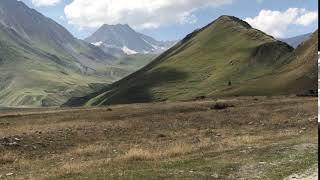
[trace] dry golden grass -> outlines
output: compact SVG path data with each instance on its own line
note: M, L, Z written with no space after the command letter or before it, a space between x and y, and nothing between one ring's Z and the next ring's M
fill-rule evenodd
M134 148L132 149L130 149L126 154L119 158L122 160L129 161L143 161L154 160L160 156L162 154L158 153L153 153L149 151L151 150L146 150Z
M170 103L122 105L109 107L85 109L47 109L43 112L6 113L0 116L0 175L10 179L59 179L70 178L109 179L125 177L133 179L147 179L151 176L160 178L165 176L196 179L212 177L212 172L216 172L220 178L234 179L238 176L245 179L250 179L256 176L255 171L251 173L244 173L240 170L246 169L250 166L269 177L282 177L300 169L306 168L317 160L310 158L312 154L316 153L316 149L311 148L301 151L293 151L291 147L306 144L317 144L317 126L315 116L317 116L317 98L291 98L281 97L265 98L261 97L258 101L253 98L246 98L219 100L218 102L229 103L235 106L220 110L215 110L211 108L217 101L205 101ZM258 164L262 161L273 161L269 163L279 164L278 170L284 165L288 170L283 174ZM5 137L12 141L16 138L20 139L17 146L4 145L1 137ZM307 163L290 164L290 157L299 157L292 162L307 159ZM11 172L15 174L8 177L4 175ZM181 171L189 173L179 173Z
M149 149L133 148L131 149L118 159L120 160L129 161L141 161L158 160L170 158L174 158L175 157L184 155L201 150L201 149L208 148L210 145L208 141L203 141L201 142L196 144L178 143L164 147L155 149Z

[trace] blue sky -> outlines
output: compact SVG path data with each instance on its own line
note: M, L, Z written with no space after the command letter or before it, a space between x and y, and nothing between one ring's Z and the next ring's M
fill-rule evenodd
M151 36L159 40L174 40L183 38L186 35L196 29L202 27L222 15L232 15L247 20L251 25L272 35L281 38L290 37L315 31L319 27L315 15L318 11L318 4L317 0L188 0L180 1L158 0L90 0L22 0L30 7L53 19L65 27L75 36L81 39L85 38L95 31L102 23L111 24L128 24L138 31ZM183 4L175 3L176 2L184 2Z

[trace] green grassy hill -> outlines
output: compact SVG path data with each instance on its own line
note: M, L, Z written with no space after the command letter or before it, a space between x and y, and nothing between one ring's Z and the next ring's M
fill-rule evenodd
M312 34L311 38L301 44L288 56L283 57L283 60L279 67L278 66L270 73L262 77L247 82L247 86L244 88L239 87L235 92L240 92L240 94L247 92L250 94L256 91L261 91L267 94L269 90L269 92L277 94L305 94L316 93L318 88L318 67L317 63L318 55L317 56L318 48L318 30Z
M137 68L139 69L150 63L153 59L157 57L157 55L155 54L135 54L131 55L128 55L122 56L117 59L115 64L121 67L127 67L128 69L137 70Z
M71 105L100 105L124 103L134 103L156 101L171 101L196 99L203 96L209 97L213 97L247 95L274 95L292 93L297 93L310 88L308 84L314 84L304 76L315 73L312 64L316 64L316 60L310 59L311 69L304 66L299 66L300 63L304 64L305 59L298 54L310 54L302 47L293 52L295 50L288 45L258 30L254 29L247 23L235 17L227 16L222 16L209 25L190 34L178 44L157 58L149 65L137 72L124 79L117 82L100 92L94 93L82 98L73 98L66 104ZM295 69L296 66L302 69Z

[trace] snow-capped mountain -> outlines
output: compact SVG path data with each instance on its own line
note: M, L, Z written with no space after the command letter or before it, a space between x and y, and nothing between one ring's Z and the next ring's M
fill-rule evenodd
M116 56L128 55L137 54L159 54L163 52L173 46L175 42L171 41L158 41L153 38L135 31L128 25L123 25L119 24L117 25L104 25L89 37L84 40L88 42L103 49L107 53L112 54Z

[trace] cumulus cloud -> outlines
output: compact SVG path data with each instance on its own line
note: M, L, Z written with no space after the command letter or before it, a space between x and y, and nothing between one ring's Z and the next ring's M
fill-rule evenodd
M232 0L159 0L96 0L92 1L86 0L74 0L65 7L65 14L70 23L83 27L97 27L103 24L111 24L126 23L138 29L151 28L156 28L166 24L177 23L183 24L196 22L197 18L194 13L197 10L201 8L212 7L217 7L223 5L232 3Z
M290 25L293 25L308 26L317 21L318 15L317 17L317 12L307 11L306 9L298 8L290 8L285 11L281 12L282 11L262 10L261 10L258 16L252 18L250 17L246 18L245 20L255 28L259 29L265 32L278 38L283 37L284 37L286 32L287 32Z
M36 6L38 7L43 6L52 6L56 5L62 1L60 0L32 0L32 3Z
M314 22L316 22L318 18L318 13L316 12L309 12L305 14L298 18L295 23L299 25L307 26L313 23Z

